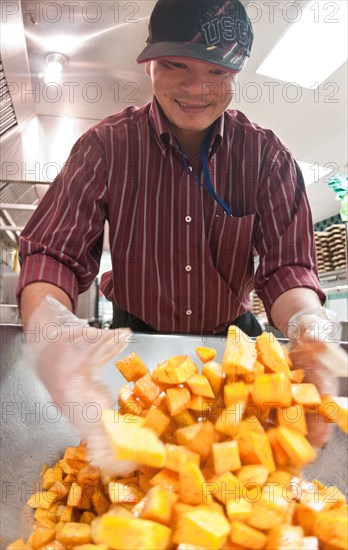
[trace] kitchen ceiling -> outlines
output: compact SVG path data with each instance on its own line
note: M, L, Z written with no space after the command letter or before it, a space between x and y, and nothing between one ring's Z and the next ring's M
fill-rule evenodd
M31 210L15 208L16 204L36 204L66 158L73 143L81 133L101 119L130 105L140 106L149 101L152 94L150 83L142 65L137 65L135 59L145 44L149 16L155 4L154 0L121 1L57 0L14 0L10 2L2 2L2 37L1 56L18 123L2 140L1 211L1 238L9 238L4 229L15 227L12 238L31 216ZM283 82L255 73L261 63L290 26L300 17L309 0L286 1L244 0L254 27L255 39L251 58L238 79L235 97L230 106L242 111L252 120L275 131L299 161L311 163L314 173L318 165L326 167L331 173L307 187L315 223L339 212L340 206L327 183L328 177L335 172L347 173L347 88L347 62L331 75L318 88L304 89L294 83ZM57 51L66 57L60 85L46 86L43 74L47 55ZM312 16L326 18L328 24L333 24L344 0L327 1L319 0ZM329 44L334 52L335 44Z

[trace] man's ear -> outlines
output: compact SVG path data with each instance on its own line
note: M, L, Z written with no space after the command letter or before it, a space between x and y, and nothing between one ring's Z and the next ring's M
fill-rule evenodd
M150 66L151 62L149 61L145 63L145 73L149 76L151 75Z

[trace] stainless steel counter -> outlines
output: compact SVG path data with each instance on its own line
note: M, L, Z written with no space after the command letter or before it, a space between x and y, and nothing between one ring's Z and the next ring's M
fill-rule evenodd
M46 461L50 466L61 457L67 445L73 445L79 443L79 437L63 414L51 401L47 392L26 367L24 358L20 356L24 338L20 326L0 325L1 351L1 447L1 536L0 549L4 550L8 542L22 536L26 537L29 533L33 514L25 503L31 494L38 490L39 471ZM131 342L123 355L135 350L151 370L158 363L175 354L189 354L195 359L194 348L198 345L214 346L218 352L218 360L222 358L225 340L218 337L203 338L199 337L133 334ZM347 492L347 471L348 437L337 429L332 441L319 454L318 460L306 470L307 478L317 478L324 483L337 485L343 492ZM103 369L103 378L116 395L119 387L125 382L114 366L114 361L110 361Z

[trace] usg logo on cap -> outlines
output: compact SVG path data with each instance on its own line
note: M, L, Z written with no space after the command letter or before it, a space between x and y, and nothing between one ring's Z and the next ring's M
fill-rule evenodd
M137 58L137 62L139 63L163 57L185 57L213 64L232 71L240 71L249 57L253 40L253 32L251 23L242 4L237 0L203 1L195 0L158 0L150 17L149 34L146 47Z

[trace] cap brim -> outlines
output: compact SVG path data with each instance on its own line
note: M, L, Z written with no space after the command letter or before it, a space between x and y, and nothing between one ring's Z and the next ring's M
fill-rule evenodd
M210 64L235 72L241 71L245 64L249 56L248 55L231 52L227 52L221 48L213 47L209 47L201 43L171 42L156 42L148 44L136 59L137 63L142 63L164 57L175 57L186 58L196 60Z

